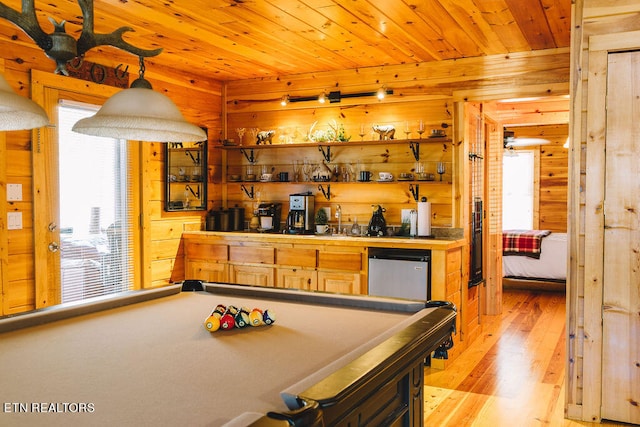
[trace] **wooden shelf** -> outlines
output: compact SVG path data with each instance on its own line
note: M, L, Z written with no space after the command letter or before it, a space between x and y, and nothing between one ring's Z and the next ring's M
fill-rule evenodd
M383 145L396 144L435 143L442 143L453 142L450 138L445 136L445 137L414 139L373 140L337 142L305 142L283 143L256 145L216 145L213 147L228 150L257 149L293 148L302 147L309 147L326 146L328 147L339 146Z

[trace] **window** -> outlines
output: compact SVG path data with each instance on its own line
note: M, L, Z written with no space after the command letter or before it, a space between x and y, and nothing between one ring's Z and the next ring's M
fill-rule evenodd
M523 229L528 230L533 228L534 188L534 151L519 150L514 154L505 154L503 157L503 216L502 220L503 230L518 229Z
M59 189L61 256L61 276L62 302L66 302L125 291L131 288L133 268L132 264L133 254L130 211L132 196L128 178L131 167L127 154L126 141L82 135L71 131L73 124L80 119L94 114L99 107L63 100L58 107L59 127Z

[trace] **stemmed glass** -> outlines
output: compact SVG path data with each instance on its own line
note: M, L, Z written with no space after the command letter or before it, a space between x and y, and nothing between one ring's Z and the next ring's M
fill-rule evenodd
M418 124L418 128L417 132L419 135L420 140L422 137L423 132L424 134L425 129L423 120L419 120Z
M238 135L239 139L239 145L242 145L243 143L243 137L245 133L245 128L237 128L236 131Z
M411 133L410 126L408 121L405 122L405 127L404 131L406 135L406 139L409 139L409 137Z
M251 142L256 143L256 140L259 129L257 128L249 128L249 133L251 136L253 141Z
M314 166L308 159L304 159L304 164L303 162L302 170L304 177L305 182L310 180L310 176L313 170Z
M363 141L366 134L365 129L365 124L361 124L360 127L359 136L361 137L361 141Z
M444 180L443 179L443 175L445 172L445 163L443 162L438 162L437 165L437 172L440 176L440 181Z
M300 177L299 177L301 166L300 161L298 160L293 160L293 164L294 180L296 182L298 182Z

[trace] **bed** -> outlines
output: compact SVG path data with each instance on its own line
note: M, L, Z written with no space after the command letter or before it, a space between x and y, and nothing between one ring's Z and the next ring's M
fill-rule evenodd
M503 235L503 288L520 288L550 290L565 290L566 282L567 258L567 237L566 233L549 232L548 230L504 230Z

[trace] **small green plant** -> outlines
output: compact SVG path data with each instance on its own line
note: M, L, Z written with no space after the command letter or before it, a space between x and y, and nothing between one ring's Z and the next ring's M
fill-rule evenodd
M318 225L326 225L328 222L328 217L326 212L324 209L320 208L316 213L315 218L315 224Z

